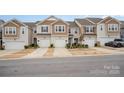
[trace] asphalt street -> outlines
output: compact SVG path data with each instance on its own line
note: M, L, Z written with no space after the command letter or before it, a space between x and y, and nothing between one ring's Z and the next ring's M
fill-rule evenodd
M30 59L26 59L8 60L0 60L0 77L123 77L124 75L124 55L109 55L105 56L101 56L81 57L71 57L53 58L43 58L37 59L39 58Z

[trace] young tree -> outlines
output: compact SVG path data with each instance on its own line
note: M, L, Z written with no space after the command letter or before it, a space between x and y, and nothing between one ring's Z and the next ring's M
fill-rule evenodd
M84 38L84 35L81 33L79 40L81 44Z

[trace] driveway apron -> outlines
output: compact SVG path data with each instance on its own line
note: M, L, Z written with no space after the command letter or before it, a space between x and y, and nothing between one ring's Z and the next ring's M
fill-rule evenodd
M55 48L54 51L53 56L56 57L65 57L72 56L72 54L65 48Z
M33 52L32 53L25 56L22 58L40 58L46 53L48 48L39 48L37 49Z
M3 56L14 53L22 50L0 50L0 57Z

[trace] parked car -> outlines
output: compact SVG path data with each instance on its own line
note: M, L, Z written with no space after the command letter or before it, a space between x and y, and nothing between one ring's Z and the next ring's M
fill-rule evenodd
M105 43L105 46L116 47L121 48L119 47L124 47L124 40L120 39L114 39L116 40Z
M106 43L105 42L105 46L111 46L113 42L114 41L110 41Z

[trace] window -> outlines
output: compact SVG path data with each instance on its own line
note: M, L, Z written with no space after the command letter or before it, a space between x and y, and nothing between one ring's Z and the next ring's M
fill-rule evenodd
M5 34L8 34L8 28L6 26L5 30Z
M12 28L10 26L9 30L9 34L12 34Z
M108 24L108 31L118 31L118 24Z
M41 27L41 32L48 32L48 26L44 25L42 26Z
M89 28L90 27L86 26L86 32L89 32Z
M76 29L75 34L77 34L77 30Z
M22 34L24 34L24 31L22 31Z
M103 25L100 25L100 31L103 31Z
M65 26L61 25L56 25L55 27L55 31L58 32L64 32L65 30Z
M35 28L33 28L33 33L35 33L36 35L37 32Z
M23 35L25 31L25 27L20 28L22 29L22 33Z
M71 31L69 28L69 33L70 35Z
M16 35L16 27L5 27L5 35Z
M34 32L35 33L37 33L36 29Z
M88 33L90 33L94 31L94 27L92 26L86 26L85 28L85 32Z
M16 35L16 28L14 26L13 30L13 34Z

